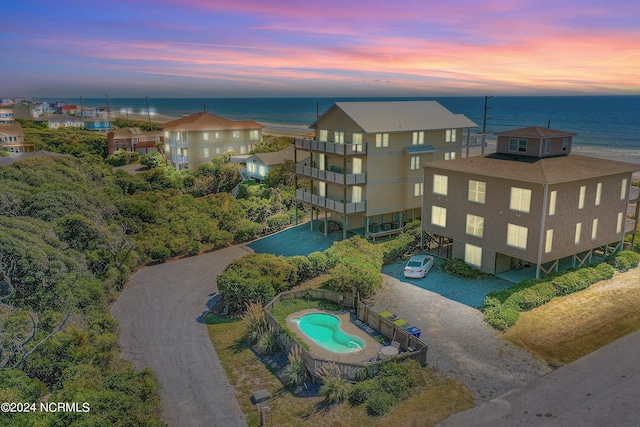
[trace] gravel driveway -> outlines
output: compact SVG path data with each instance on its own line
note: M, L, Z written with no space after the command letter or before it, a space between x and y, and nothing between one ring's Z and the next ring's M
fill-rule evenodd
M201 319L217 290L215 278L231 261L249 253L243 246L233 246L215 252L164 264L144 268L131 277L127 288L110 310L120 326L119 343L122 348L121 357L132 362L137 369L152 368L160 382L163 417L169 426L183 427L214 426L227 427L246 426L246 420L236 399L236 391L229 384L208 335L206 326Z
M421 338L429 347L427 355L427 364L464 384L471 390L477 404L496 398L511 390L521 387L551 370L543 360L534 358L528 353L502 337L500 333L485 323L481 312L466 305L445 298L438 294L401 281L384 274L384 289L379 291L371 300L376 311L388 310L421 329L422 333Z

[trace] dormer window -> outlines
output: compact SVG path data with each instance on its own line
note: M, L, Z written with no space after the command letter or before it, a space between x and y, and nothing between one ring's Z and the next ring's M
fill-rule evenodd
M526 152L527 150L527 146L528 140L524 139L510 139L509 151L512 152Z

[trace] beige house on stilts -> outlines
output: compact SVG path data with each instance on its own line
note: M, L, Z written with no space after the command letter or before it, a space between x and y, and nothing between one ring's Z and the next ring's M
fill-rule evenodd
M478 126L462 114L454 114L435 101L393 101L389 102L337 102L308 127L315 129L315 138L295 138L295 150L310 152L309 165L298 164L299 158L296 159L296 177L305 178L309 185L296 190L296 199L311 206L311 228L314 220L323 217L326 232L329 218L341 224L344 239L349 231L373 238L398 232L406 222L420 218L422 214L423 165L431 161L457 159L475 145L469 129Z
M634 210L638 218L638 188L631 186L632 172L640 170L640 165L571 154L573 133L540 127L530 127L497 133L497 151L493 154L429 163L424 166L423 230L427 233L427 250L449 257L462 258L470 265L493 275L532 266L536 278L558 270L562 261L565 267L587 266L595 255L605 258L623 246L625 234L636 233L637 220L627 220L627 211Z

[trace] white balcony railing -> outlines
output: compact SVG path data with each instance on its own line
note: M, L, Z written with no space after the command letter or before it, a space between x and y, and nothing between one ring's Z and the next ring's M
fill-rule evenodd
M345 203L316 195L305 191L299 188L296 192L296 199L299 201L309 203L317 207L318 207L340 213L346 213L348 214L362 212L366 211L366 202L355 202Z
M296 148L301 150L322 152L331 154L346 155L352 155L367 154L367 143L357 144L347 144L331 142L326 142L305 138L295 138L295 144Z
M323 170L299 164L296 167L296 173L300 175L338 184L345 184L349 185L358 184L366 184L366 173L352 174L343 174L338 172Z

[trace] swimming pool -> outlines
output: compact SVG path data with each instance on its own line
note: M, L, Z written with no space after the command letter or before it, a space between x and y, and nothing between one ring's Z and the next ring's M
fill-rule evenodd
M294 320L298 325L301 331L310 339L317 344L330 351L338 353L356 353L360 352L364 349L365 345L364 341L357 337L344 333L340 328L340 319L333 315L322 313L310 313Z

